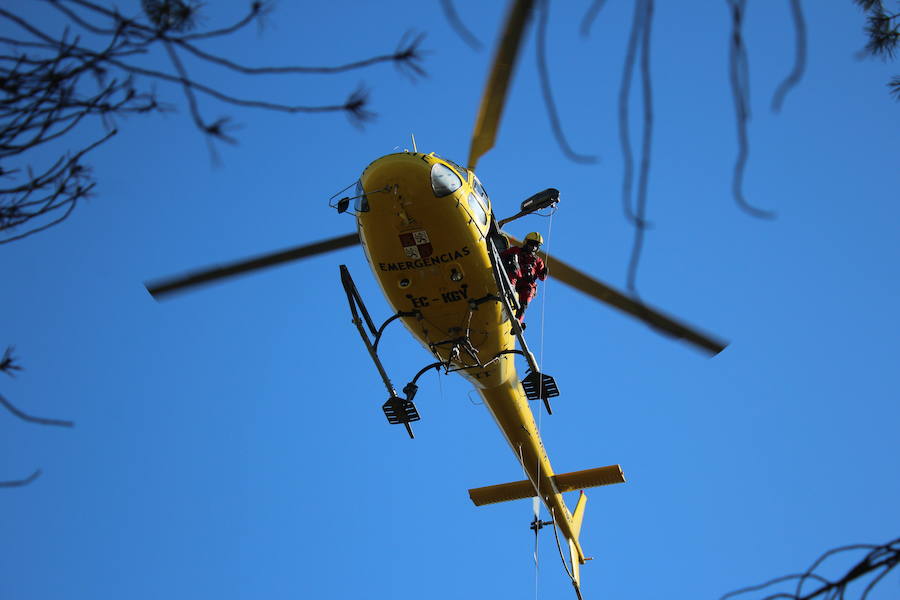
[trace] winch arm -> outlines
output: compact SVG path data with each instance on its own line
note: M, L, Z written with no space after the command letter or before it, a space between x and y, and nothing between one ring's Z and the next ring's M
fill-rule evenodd
M498 222L498 226L501 227L507 223L535 212L543 209L555 206L560 200L560 195L559 190L552 188L548 189L533 195L521 203L520 212L512 216Z

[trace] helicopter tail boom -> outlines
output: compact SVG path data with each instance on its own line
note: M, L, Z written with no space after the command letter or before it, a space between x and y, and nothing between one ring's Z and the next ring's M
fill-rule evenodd
M536 516L532 526L536 531L544 525L552 523L560 555L572 582L579 600L582 598L580 587L580 565L591 559L585 557L579 541L587 500L583 489L587 488L626 482L620 464L554 475L548 477L556 500L552 501L549 495L542 498L553 514L552 504L561 508L552 521L544 523ZM529 479L491 486L470 489L469 494L474 504L478 506L512 500L536 497L535 484ZM561 493L582 489L574 510L571 514L564 506ZM568 548L569 556L568 565L563 554L564 548ZM560 529L563 537L561 544Z

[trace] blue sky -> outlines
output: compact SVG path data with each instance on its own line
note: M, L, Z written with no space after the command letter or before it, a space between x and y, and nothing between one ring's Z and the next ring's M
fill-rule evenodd
M374 314L390 315L360 249L349 249L156 304L141 286L148 279L350 232L354 222L328 208L326 200L382 155L411 145L463 162L491 51L473 52L450 28L436 3L335 1L327 3L279 3L261 37L253 29L207 48L253 64L337 64L392 50L406 30L424 31L428 78L412 82L387 64L341 76L245 79L193 64L195 75L233 92L288 102L335 103L366 81L379 119L360 131L340 115L294 116L236 109L203 100L207 116L234 115L240 145L218 147L222 164L215 167L175 88L159 84L159 95L180 107L170 115L122 119L119 136L89 155L99 183L96 195L60 227L0 249L3 277L1 345L14 344L26 371L1 383L0 392L28 413L75 420L74 430L37 427L0 413L2 479L18 479L40 466L45 474L30 486L0 493L0 597L20 600L68 598L573 597L549 533L540 540L541 569L535 578L529 501L474 508L465 490L521 478L521 472L492 420L461 379L423 376L417 402L422 417L414 442L383 420L384 391L352 325L338 278L338 264L347 264ZM864 43L862 15L850 1L806 3L809 44L806 75L777 116L767 108L794 55L788 3L751 3L747 24L753 116L745 192L752 203L779 213L771 222L740 212L729 195L736 140L727 68L727 4L693 1L657 5L652 52L656 119L648 207L651 222L637 284L644 300L732 342L712 360L548 279L531 309L528 334L563 394L540 420L546 446L558 472L621 463L629 483L590 491L581 543L594 560L582 569L585 598L714 598L739 587L802 569L829 547L858 542L884 542L897 536L900 497L896 341L898 337L898 106L884 87L897 66L854 57ZM564 199L552 221L534 218L509 225L510 233L543 232L551 253L615 286L624 287L632 232L622 215L616 101L632 3L608 2L587 39L577 33L587 2L553 3L548 61L563 124L574 149L601 156L594 166L567 163L551 135L536 75L533 32L528 36L495 149L480 161L478 172L502 217L535 191L557 186ZM384 356L395 381L405 381L430 359L399 327L384 339ZM457 10L490 48L506 4L457 1ZM242 15L243 2L205 8L210 28ZM37 1L18 9L53 31L61 22ZM896 589L896 575L882 584L881 599ZM101 131L95 123L78 134L89 140ZM136 13L138 2L121 2L123 13Z

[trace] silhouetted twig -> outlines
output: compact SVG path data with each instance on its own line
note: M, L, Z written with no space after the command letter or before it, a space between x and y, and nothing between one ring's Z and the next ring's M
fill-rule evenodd
M749 66L742 31L746 0L726 0L731 7L732 31L729 56L730 70L730 79L735 108L738 140L738 154L733 171L732 190L734 198L739 207L752 216L769 219L774 218L774 213L750 205L745 198L743 192L743 178L749 154L748 125L750 114Z
M791 72L779 86L773 96L772 105L773 112L779 112L783 103L785 96L801 79L805 69L807 40L806 39L806 27L800 2L800 0L790 0L792 17L795 30L795 59L793 68Z
M194 78L181 57L185 55L243 77L263 75L285 76L344 73L381 64L392 64L412 78L423 76L421 35L405 34L394 52L335 66L250 66L200 48L199 42L226 37L253 22L261 23L271 5L258 1L249 2L249 11L234 24L211 31L195 32L202 4L194 0L142 0L143 14L133 18L89 0L42 0L65 16L69 27L57 37L41 29L39 21L30 21L0 6L0 21L6 21L16 33L0 38L10 50L0 56L0 176L12 182L0 190L0 244L22 239L65 220L80 200L86 197L96 184L81 158L113 134L115 117L164 111L169 108L158 101L154 88L139 89L148 82L161 81L181 86L194 124L210 141L235 142L229 117L206 118L200 95L228 105L299 114L342 112L357 126L375 116L367 108L369 96L361 87L352 92L344 102L318 106L276 102L228 93ZM50 169L39 170L29 165L33 148L67 137L79 124L98 119L108 133L86 147L67 151ZM169 66L155 69L140 66L132 60L158 49L164 52Z
M65 220L71 213L79 201L90 196L95 184L90 175L90 170L80 162L83 156L116 134L116 130L111 130L99 140L71 155L67 154L59 158L55 164L37 176L29 167L28 174L29 180L22 184L7 188L0 188L0 232L6 232L7 237L0 240L0 244L19 240L49 228ZM12 230L26 223L32 226L21 234L11 234ZM56 218L44 219L37 224L33 222L52 214Z
M419 48L427 35L424 33L417 33L413 31L407 31L401 38L393 55L391 55L391 59L396 68L402 73L414 81L420 77L427 77L427 73L420 64L426 52Z
M0 394L0 403L15 416L28 422L45 425L68 427L73 427L74 423L70 421L43 418L30 416L20 410ZM14 348L11 346L6 348L0 361L0 372L4 372L13 377L15 371L21 371L22 367L16 363L16 359L13 355ZM0 487L19 487L27 485L41 475L41 470L37 469L33 474L23 480L0 481Z
M482 47L481 43L473 33L467 28L465 24L459 16L452 1L453 0L441 0L441 6L447 20L456 32L473 50L480 51Z
M625 57L623 61L622 75L620 84L618 102L619 138L623 161L622 194L622 207L627 221L639 227L643 227L644 223L637 222L631 204L633 184L633 155L630 138L630 125L629 114L631 85L638 46L642 30L642 20L643 16L641 0L635 1L635 9L632 21Z
M619 135L623 159L622 204L626 219L633 224L635 231L627 277L627 286L632 295L637 296L636 278L646 230L649 225L646 219L646 210L653 128L653 109L650 64L650 51L651 29L654 6L653 0L637 0L624 61L619 94ZM640 65L642 92L643 120L640 167L638 174L638 190L634 210L632 204L634 172L633 159L630 137L629 115L630 89L638 52L640 52Z
M50 426L69 427L74 427L74 422L71 421L36 417L26 414L17 408L4 397L0 394L0 404L1 404L14 415L25 421L37 424Z
M868 36L868 41L862 53L888 60L893 59L900 44L900 11L893 13L888 12L884 7L882 0L854 0L856 4L867 12L866 26L865 30ZM895 99L900 100L900 77L894 77L888 84L889 92Z
M628 289L636 296L636 276L646 231L650 226L646 219L647 186L649 175L653 120L652 94L649 68L650 18L653 9L652 2L636 0L634 15L625 55L619 92L619 134L623 163L622 204L625 217L636 228L628 270ZM727 0L732 27L729 50L729 77L735 108L738 149L732 176L732 194L738 206L753 217L772 219L776 213L749 204L744 193L744 177L749 157L750 84L748 56L742 33L747 0ZM867 31L869 35L867 53L891 59L900 47L900 13L890 13L884 9L882 0L853 0L869 13ZM779 112L787 95L800 81L805 70L807 50L807 28L800 0L789 0L795 36L794 64L791 71L776 89L772 99L772 111ZM629 113L631 84L639 51L640 53L644 106L643 131L641 157L637 180L638 192L634 195L635 169L631 139ZM587 36L595 19L605 5L605 0L594 0L582 19L581 34ZM895 77L888 85L891 93L900 101L900 77Z
M20 480L0 481L0 487L20 487L25 486L31 483L39 477L42 473L42 469L36 469L31 475L24 479Z
M565 156L574 162L585 164L597 162L597 157L578 153L572 149L563 132L558 112L553 98L546 58L546 32L549 16L549 0L539 0L536 7L539 13L537 28L536 53L538 69L542 93L548 113L552 130L557 141Z
M812 600L818 598L825 600L846 600L849 584L871 574L871 578L859 596L859 600L865 600L872 589L893 569L900 563L900 537L883 545L865 544L851 545L835 548L824 553L804 573L782 576L760 584L743 588L724 595L721 600L774 588L779 584L790 582L793 589L784 589L764 596L759 600L772 600L779 598L794 600ZM816 572L826 560L836 555L854 552L862 550L868 551L863 558L838 579L832 580ZM819 584L807 592L810 582Z
M900 22L894 22L900 18L900 13L889 13L884 9L883 2L857 2L868 11L866 31L869 37L865 50L870 54L885 59L893 59L900 40Z
M16 371L21 371L22 367L16 363L16 359L13 355L14 350L14 346L9 346L4 351L1 359L0 357L0 372L3 372L10 376L14 376Z
M606 2L606 0L594 0L590 7L583 18L580 29L581 35L585 37L589 35L591 26Z

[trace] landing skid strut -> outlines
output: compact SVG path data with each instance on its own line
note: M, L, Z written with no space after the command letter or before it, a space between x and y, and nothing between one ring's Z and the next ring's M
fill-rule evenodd
M503 305L512 332L516 337L521 350L504 350L485 363L478 359L477 350L472 346L467 333L461 337L431 344L432 351L440 359L436 349L440 346L451 347L450 358L432 363L421 369L402 391L405 397L399 395L389 377L378 355L378 345L387 326L395 320L405 317L423 318L419 311L400 311L388 318L380 327L376 327L345 265L340 265L341 281L348 298L352 319L375 365L389 395L388 400L381 406L389 424L403 424L410 438L415 437L410 423L421 420L413 399L418 390L417 381L427 370L443 368L450 373L452 361L460 359L463 351L474 363L451 369L455 371L485 367L507 354L522 354L528 365L528 371L521 383L527 398L532 401L541 400L550 415L552 411L549 399L560 394L554 378L541 372L533 354L528 347L521 325L515 316L519 305L517 295L512 288L493 240L489 238L487 243L494 276L500 297L488 296L473 302L472 311L482 302L491 300L498 301Z
M353 318L353 323L357 328L389 394L389 398L382 407L389 424L403 424L411 440L415 437L410 424L421 419L412 400L417 386L412 383L404 388L405 398L399 396L386 372L377 352L377 347L386 326L392 321L400 317L420 316L419 311L405 312L401 311L387 320L380 328L376 328L345 265L340 265L341 278L348 300ZM374 339L370 339L370 332Z

